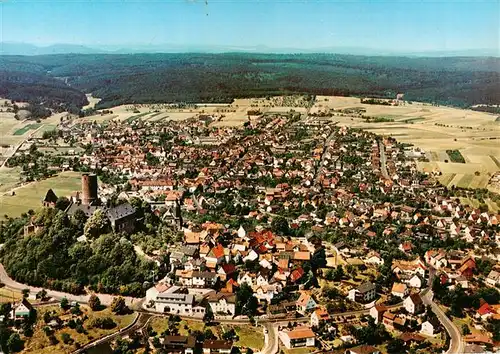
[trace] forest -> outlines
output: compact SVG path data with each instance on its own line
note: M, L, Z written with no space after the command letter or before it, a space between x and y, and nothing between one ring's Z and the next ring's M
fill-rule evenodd
M31 56L3 56L0 66L0 96L12 99L43 103L53 109L67 108L75 111L87 103L84 93L90 93L102 99L97 108L108 108L115 105L128 103L183 102L231 102L233 98L275 95L293 93L365 96L384 98L394 98L397 93L404 93L406 100L427 102L464 107L480 104L497 104L500 96L500 58L474 57L425 58L343 55L327 54L260 54L238 53L214 54L192 54L74 54Z
M0 261L13 279L22 283L80 295L87 289L102 293L109 293L127 296L143 296L145 291L144 283L151 280L152 271L159 275L163 275L163 270L158 268L155 263L137 256L132 243L124 234L113 233L105 219L99 218L98 212L87 219L84 212L76 212L70 217L63 211L67 205L67 198L65 203L56 203L56 208L44 208L7 221L0 224L0 243L6 244L0 251ZM160 224L147 209L142 210L138 201L139 212L149 226L148 232L155 234L151 223ZM28 223L41 226L41 230L27 235L24 234L24 226ZM93 243L81 242L76 239L84 234L88 237ZM137 242L142 239L141 234L132 236ZM141 225L137 225L139 233Z

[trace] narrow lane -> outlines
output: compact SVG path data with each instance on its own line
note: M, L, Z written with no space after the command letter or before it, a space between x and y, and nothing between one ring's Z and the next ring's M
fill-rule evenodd
M387 164L387 158L385 152L385 145L384 145L382 140L380 141L379 142L379 146L380 162L381 172L384 178L389 179L390 179L388 172L386 162Z

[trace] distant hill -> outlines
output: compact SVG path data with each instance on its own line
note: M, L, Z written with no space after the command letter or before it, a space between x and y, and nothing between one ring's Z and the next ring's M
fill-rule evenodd
M495 105L500 103L500 58L486 57L450 57L446 58L342 55L338 54L276 54L240 53L236 52L220 54L200 53L167 54L69 54L26 56L15 56L3 55L0 64L0 96L49 105L53 109L69 108L75 112L88 102L83 94L91 92L101 99L96 108L107 108L115 105L129 103L184 102L231 102L234 98L277 95L294 93L326 95L343 95L394 98L397 93L404 93L407 100L428 102L463 107L468 107L480 104Z
M480 49L435 51L414 52L382 49L359 47L328 47L306 48L283 48L269 47L264 45L254 46L240 46L192 44L160 44L138 45L109 45L95 46L68 44L56 44L45 46L39 46L27 43L4 42L0 42L0 54L7 55L38 55L61 54L127 54L150 53L253 53L276 54L289 54L296 53L301 54L322 53L356 55L375 56L397 56L424 57L455 57L459 56L476 57L500 57L500 49Z
M47 46L37 46L32 44L20 43L16 43L2 42L0 45L0 54L5 55L30 55L28 56L37 55L64 54L74 53L77 54L87 54L106 53L106 51L81 45L65 44L58 44Z

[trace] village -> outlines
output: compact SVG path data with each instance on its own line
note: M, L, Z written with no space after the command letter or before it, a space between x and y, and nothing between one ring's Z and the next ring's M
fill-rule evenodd
M80 171L82 188L69 195L58 195L50 189L41 203L47 208L60 208L70 217L80 214L87 220L105 216L113 232L123 234L140 256L155 263L164 270L152 275L138 311L157 315L210 322L249 322L264 339L264 348L246 348L264 353L302 353L306 352L364 354L416 352L479 353L497 348L500 341L500 214L463 204L448 189L416 167L422 151L398 140L338 124L333 120L293 111L263 115L256 111L249 112L243 127L216 127L209 124L213 119L209 114L182 121L114 121L62 120L55 133L28 142L8 163L22 168L27 178L39 178L41 168L53 173ZM199 341L195 335L168 334L153 342L168 353L193 353L201 346L203 353L231 353L237 346L231 334ZM136 234L137 224L148 224L147 216L139 217L138 205L146 205L169 233L170 243L160 244L146 234ZM29 301L23 300L11 310L15 319L29 316ZM45 227L33 219L24 226L24 237L31 237ZM47 152L56 144L68 146L63 155ZM79 244L92 244L92 232L78 238Z

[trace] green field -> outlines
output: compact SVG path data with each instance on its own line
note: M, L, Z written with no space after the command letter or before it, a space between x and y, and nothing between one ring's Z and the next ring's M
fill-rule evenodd
M453 179L457 175L454 173L450 174L443 174L439 179L440 183L444 185L444 186L448 186Z
M9 190L16 185L19 181L19 177L21 172L21 168L17 167L15 168L11 168L4 167L0 168L0 193Z
M150 113L151 112L143 112L145 113L141 113L130 117L125 120L125 122L129 124L138 119L139 119L144 116Z
M6 215L13 217L19 216L21 213L26 212L31 209L35 210L40 208L42 206L41 202L45 195L48 189L52 188L57 196L66 196L77 190L81 190L81 174L76 172L64 172L59 175L45 180L30 183L15 190L15 194L14 196L9 192L0 195L0 207L1 213L0 218Z
M38 124L31 124L24 126L24 127L17 130L12 134L14 135L18 135L16 136L23 135L30 130L35 130L42 126L42 124Z
M475 176L471 174L465 174L460 180L457 185L457 187L466 188L468 188Z

